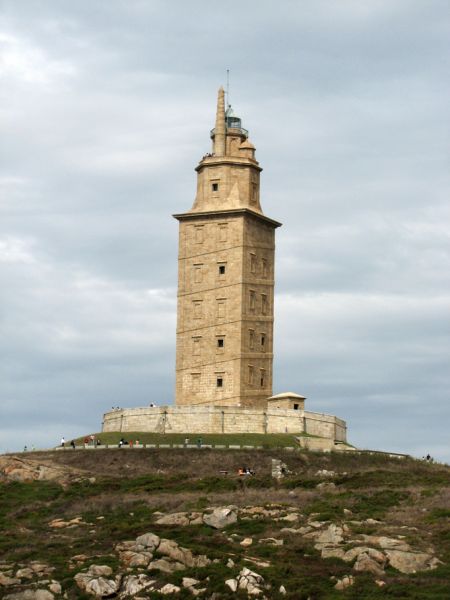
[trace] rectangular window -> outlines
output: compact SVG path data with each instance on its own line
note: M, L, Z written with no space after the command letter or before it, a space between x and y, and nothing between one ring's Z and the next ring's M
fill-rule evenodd
M203 315L203 311L202 302L200 301L194 301L193 304L193 311L194 319L201 319Z
M295 403L294 404L293 406L294 410L299 410L299 404Z
M249 385L253 385L254 383L254 368L252 365L248 365L248 383Z
M201 283L202 281L202 265L194 265L194 283Z
M201 337L193 337L192 340L192 352L193 356L199 356L201 352Z
M217 347L220 348L224 348L224 338L222 337L218 338L217 339Z
M264 369L260 369L260 387L265 387L265 371Z
M266 335L263 333L262 332L260 340L261 346L262 351L265 351Z
M199 225L194 227L195 237L195 242L198 243L203 243L204 235L204 227L203 225Z
M216 313L217 319L224 319L226 316L226 299L218 299L217 302L217 306Z
M255 205L257 202L257 185L256 183L252 183L251 186L251 204Z
M212 181L211 184L211 189L213 193L217 193L219 190L219 182L217 181Z
M228 224L226 223L220 223L218 227L218 241L221 242L226 242L228 238Z
M252 274L256 274L257 266L257 259L256 255L252 253L251 255L250 253L250 270Z
M255 291L251 290L250 289L249 296L249 309L252 313L253 312L255 311L256 301L256 295Z
M222 388L223 386L223 377L221 376L216 378L216 387L218 388Z
M192 373L191 376L191 388L193 392L198 392L200 389L200 373Z
M253 329L249 329L249 347L252 351L254 349L255 337L255 332Z
M262 261L262 277L266 279L268 276L268 264L267 260L263 258Z
M224 276L226 273L226 264L219 264L218 267L218 272L219 276Z
M261 306L262 314L265 315L268 313L268 301L267 296L266 294L262 294L261 297Z

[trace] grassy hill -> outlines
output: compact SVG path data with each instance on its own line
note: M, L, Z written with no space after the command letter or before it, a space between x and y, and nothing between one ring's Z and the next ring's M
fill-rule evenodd
M378 455L341 453L317 454L270 447L258 450L172 449L101 450L40 452L0 458L0 596L31 589L49 589L53 581L62 587L52 587L54 598L94 598L78 586L73 576L94 564L108 566L123 578L150 576L156 588L137 593L138 598L162 598L160 590L169 583L181 589L167 598L193 598L193 590L183 586L183 576L197 579L200 598L248 598L248 590L232 591L225 581L238 578L246 567L263 577L260 597L305 600L344 598L363 599L389 598L443 600L450 590L450 470L448 466ZM126 552L115 547L148 532L172 541L197 556L206 556L211 562L204 566L193 565L172 572L124 563ZM215 529L201 520L213 507L233 506L238 519L222 529ZM402 552L410 558L429 556L433 567L406 573L392 565ZM369 570L360 570L357 554L351 561L339 557L368 546L372 547L371 556L384 555ZM285 464L285 477L279 480L272 477L273 458ZM254 476L240 477L236 470L245 465L256 471ZM35 560L54 570L40 574L32 569ZM351 574L353 585L341 590L334 587ZM23 481L36 477L50 480ZM184 517L173 517L173 513L184 513ZM337 541L329 537L334 531Z

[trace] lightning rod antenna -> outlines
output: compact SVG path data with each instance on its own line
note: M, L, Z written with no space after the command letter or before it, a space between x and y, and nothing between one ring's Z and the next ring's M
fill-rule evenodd
M227 107L231 106L230 105L229 94L229 74L230 70L228 68L227 71L227 80L226 87L227 103Z

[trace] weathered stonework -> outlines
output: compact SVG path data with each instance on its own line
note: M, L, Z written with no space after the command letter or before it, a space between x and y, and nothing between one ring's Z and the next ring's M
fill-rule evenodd
M183 406L179 407L167 406L125 409L107 412L104 416L103 431L178 433L261 433L287 433L294 434L306 433L339 442L346 442L346 423L335 416L300 410L270 408L266 410L221 406Z
M203 434L210 433L275 433L308 434L315 437L301 436L298 441L303 447L314 450L333 450L346 443L346 423L337 417L304 411L304 396L289 392L272 396L275 230L281 224L263 215L260 200L260 167L255 158L255 149L248 138L248 134L229 106L225 113L224 91L219 89L216 124L210 135L213 141L212 153L204 156L197 167L197 193L191 211L173 216L179 221L179 247L176 368L176 406L165 406L116 410L104 414L103 431Z
M204 157L196 169L198 173L197 195L192 209L187 213L174 215L180 221L179 243L176 381L176 405L181 406L217 405L266 408L266 399L272 395L275 230L280 224L264 216L259 201L259 177L261 169L254 156L255 151L238 119L229 110L225 113L223 89L219 93L216 126L212 133L213 153Z

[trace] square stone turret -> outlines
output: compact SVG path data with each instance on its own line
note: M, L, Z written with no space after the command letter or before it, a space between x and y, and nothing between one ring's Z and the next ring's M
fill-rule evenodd
M221 87L218 96L216 123L211 133L213 144L212 152L204 156L197 167L197 193L191 211L173 216L179 221L179 262L178 285L176 380L176 404L254 407L265 408L272 391L275 229L282 224L263 215L260 203L260 167L255 157L255 149L248 138L248 134L229 106L225 113L224 93Z

